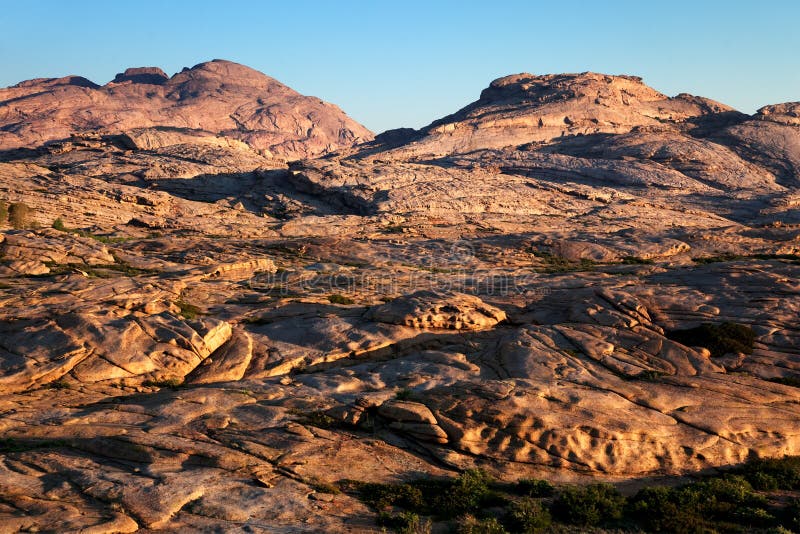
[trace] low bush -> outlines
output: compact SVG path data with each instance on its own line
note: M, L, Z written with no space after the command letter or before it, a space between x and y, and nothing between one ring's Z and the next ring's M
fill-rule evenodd
M530 497L547 497L552 495L555 489L553 485L544 480L536 479L519 479L514 488L516 493Z
M768 491L773 490L791 490L800 491L800 457L795 456L781 459L760 459L752 461L737 470L755 489Z
M512 532L520 532L526 534L535 534L544 531L550 527L552 523L551 515L548 509L544 506L540 500L526 497L518 501L513 502L509 508L508 521L508 525Z
M507 534L507 532L501 523L495 518L478 519L471 515L466 515L459 520L457 530L458 534Z
M569 487L562 490L553 504L552 511L556 518L566 523L582 526L596 526L622 517L625 503L625 499L614 486L607 484L591 484L584 487Z
M31 223L32 209L24 203L18 202L20 203L12 203L8 208L8 218L9 222L14 229L23 229L28 227Z
M386 512L381 512L378 516L378 525L390 528L400 534L430 534L432 528L430 520L420 518L418 514L411 512L405 512L398 514L393 514Z
M476 512L485 507L504 503L500 496L489 487L493 479L485 472L479 469L471 469L462 473L450 486L447 490L438 495L435 500L435 508L439 514L445 517L456 517L463 514Z

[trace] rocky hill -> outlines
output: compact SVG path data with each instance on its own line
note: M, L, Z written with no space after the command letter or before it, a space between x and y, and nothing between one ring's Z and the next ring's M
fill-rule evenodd
M215 60L187 68L169 78L160 68L131 68L119 74L108 84L100 86L80 76L26 81L0 91L0 149L36 146L48 141L68 139L71 135L87 133L114 134L142 128L163 128L193 131L242 141L266 155L295 159L314 156L372 139L371 132L345 115L339 108L314 97L304 96L262 73L229 61ZM152 147L151 142L139 148Z
M475 103L420 130L396 130L351 147L369 134L351 124L343 140L331 133L322 147L292 120L267 120L268 109L294 109L309 100L243 67L212 61L170 78L155 69L128 70L102 89L81 78L35 81L5 90L5 110L16 93L56 124L53 137L43 121L16 117L2 133L19 148L0 153L0 199L15 204L0 242L0 529L118 532L153 531L380 532L376 507L364 504L358 483L396 482L481 468L507 483L528 476L561 483L608 481L630 489L649 477L686 475L755 458L800 454L800 128L797 103L767 106L751 117L703 97L667 97L633 77L596 74L515 75L492 82ZM124 127L71 136L60 121L96 113L110 118L115 95L135 93L160 104L124 110ZM254 145L272 152L326 155L286 164L251 149ZM210 111L236 107L241 127ZM219 104L208 103L209 79L217 80ZM337 130L320 119L316 135ZM440 530L454 526L434 517Z

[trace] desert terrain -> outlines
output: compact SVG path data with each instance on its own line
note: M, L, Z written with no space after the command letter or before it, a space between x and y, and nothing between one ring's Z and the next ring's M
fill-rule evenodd
M662 94L636 77L593 73L507 76L490 82L473 103L418 130L397 129L375 135L332 104L300 94L271 78L239 64L214 59L171 76L156 68L130 68L102 87L82 77L31 80L0 90L0 421L0 532L380 532L375 510L342 482L385 483L479 471L505 483L534 478L557 484L615 483L621 487L800 453L800 103L778 103L749 116L703 96Z

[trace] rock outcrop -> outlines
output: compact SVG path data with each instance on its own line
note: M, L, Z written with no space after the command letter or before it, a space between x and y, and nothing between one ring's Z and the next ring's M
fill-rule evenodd
M227 61L215 60L200 64L169 77L160 69L154 67L132 68L116 76L112 82L102 87L76 76L57 79L32 80L0 90L0 150L37 145L48 141L68 139L71 135L89 132L116 134L139 128L169 128L192 135L196 130L208 136L220 136L244 142L267 155L289 159L311 157L371 139L372 133L345 115L338 107L313 97L303 96L275 80L247 67Z

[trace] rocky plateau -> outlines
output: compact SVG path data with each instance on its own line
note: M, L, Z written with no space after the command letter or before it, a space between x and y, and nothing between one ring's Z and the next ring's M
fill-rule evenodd
M0 238L0 532L380 532L373 511L349 493L331 490L339 481L394 482L421 476L450 476L476 466L505 481L534 476L557 482L610 481L623 486L731 466L752 458L800 454L800 102L771 105L750 116L704 97L663 95L636 77L598 74L514 75L493 81L474 103L419 130L397 129L375 136L331 104L303 95L247 67L215 59L169 77L158 68L129 69L102 87L80 76L26 81L0 91L0 200L29 207L23 220L4 221ZM675 334L705 325L732 324L753 333L747 350L722 350Z

